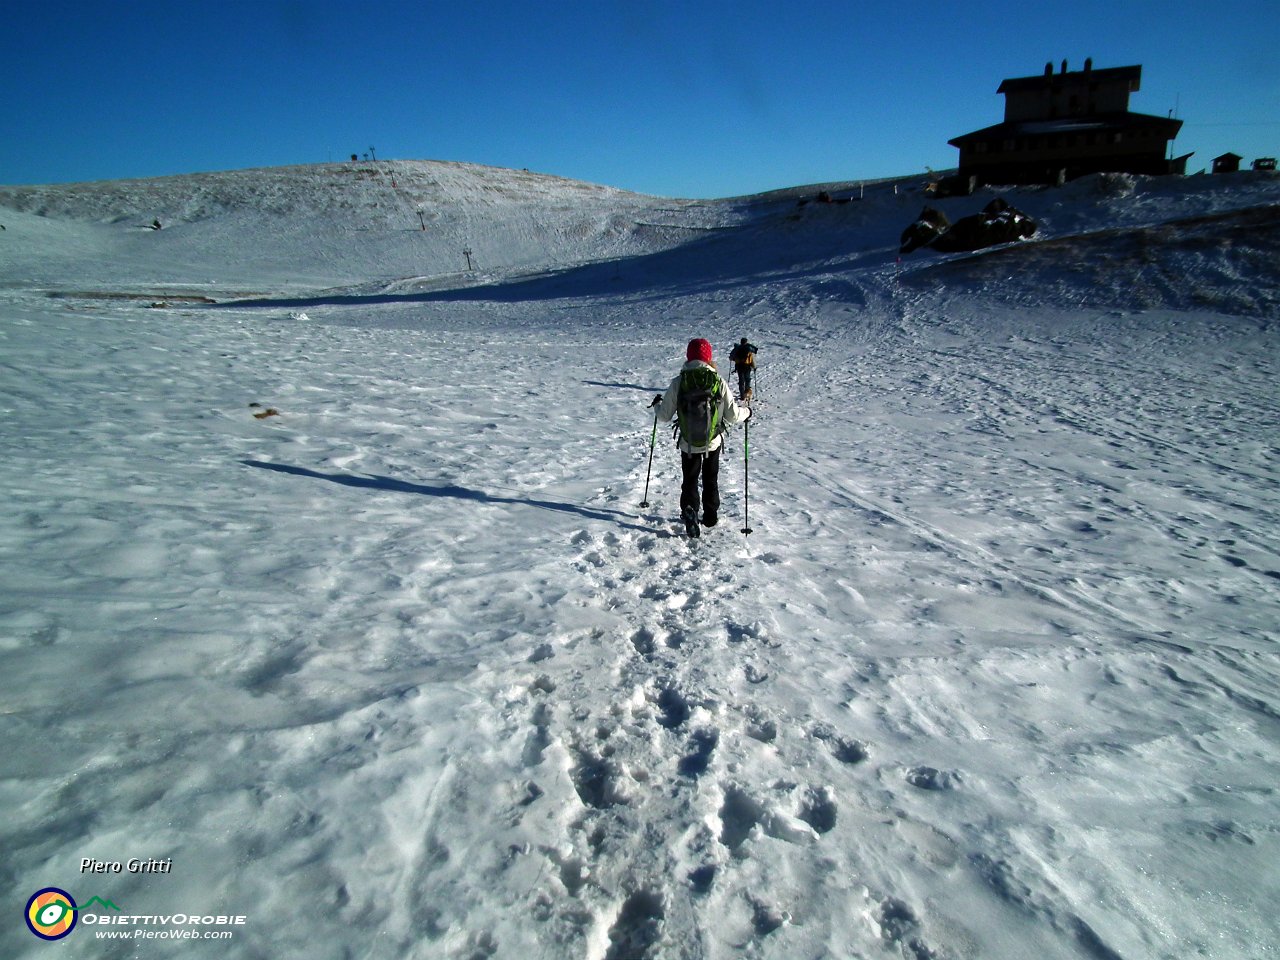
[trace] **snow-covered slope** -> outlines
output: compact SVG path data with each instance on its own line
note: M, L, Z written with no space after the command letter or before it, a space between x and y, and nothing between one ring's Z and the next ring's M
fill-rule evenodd
M292 168L120 183L0 188L0 479L9 509L0 515L0 839L11 918L43 887L65 889L85 908L62 949L81 957L661 958L1259 958L1274 954L1279 887L1280 357L1275 259L1280 180L1258 175L1157 180L1113 176L1002 194L1043 225L1034 241L975 255L897 257L898 235L926 202L919 177L867 185L863 200L800 204L817 186L696 204L468 165L408 162ZM723 522L692 543L676 522L679 464L662 426L655 435L648 400L677 370L688 337L712 338L719 361L744 334L762 347L755 417L726 441ZM32 959L56 950L16 923L0 926L0 955ZM939 202L953 219L976 211L997 192ZM129 871L130 858L171 863L165 873ZM122 865L119 873L81 870L84 858Z
M998 281L1031 268L1031 297L1049 288L1070 299L1116 290L1122 306L1135 280L1164 287L1136 303L1193 306L1266 273L1275 250L1275 179L1265 174L1189 178L1090 177L1055 190L1021 188L937 201L923 194L924 179L821 185L722 201L687 201L648 197L550 176L457 163L368 161L99 183L0 189L11 235L5 253L13 281L53 290L150 293L167 285L221 301L251 293L304 293L338 285L359 293L440 290L506 281L521 283L518 296L545 296L544 287L523 286L530 275L556 274L553 292L588 284L590 293L719 285L743 277L846 274L889 261L901 230L926 202L957 218L977 211L990 196L1003 195L1039 222L1038 241L1053 240L1070 248L1007 247L995 263L988 253L968 260L960 271L966 279ZM1198 250L1191 276L1180 276L1185 257L1162 279L1160 251L1172 241ZM1128 262L1110 274L1093 268L1115 261L1115 245L1123 244ZM821 189L851 203L807 203ZM914 253L907 270L938 260L936 253Z
M470 249L472 266L486 272L623 255L681 241L702 224L698 204L663 201L555 177L463 164L425 161L320 165L182 176L151 180L0 189L0 205L51 221L83 224L87 234L114 245L119 255L188 282L213 284L228 276L258 276L271 286L296 287L345 280L465 273ZM677 218L670 226L663 222L669 213ZM159 219L162 231L147 229ZM57 278L51 266L43 275Z

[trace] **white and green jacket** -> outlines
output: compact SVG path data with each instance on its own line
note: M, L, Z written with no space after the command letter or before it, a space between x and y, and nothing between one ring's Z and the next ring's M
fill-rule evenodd
M720 384L720 421L724 428L736 424L744 422L751 416L750 408L736 401L728 384L715 366L699 360L690 360L685 363L665 392L657 410L657 417L664 422L670 422L677 413L677 401L681 380L681 375L686 371L703 367L716 371ZM683 453L705 453L719 449L723 442L723 430L708 445L701 447L693 447L681 437L679 441L679 447Z

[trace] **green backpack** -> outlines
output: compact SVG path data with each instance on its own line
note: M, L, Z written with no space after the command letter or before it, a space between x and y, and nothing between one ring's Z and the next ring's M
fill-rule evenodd
M691 447L700 448L709 446L721 430L720 408L721 381L717 372L711 368L701 367L682 372L677 398L677 419L680 436Z

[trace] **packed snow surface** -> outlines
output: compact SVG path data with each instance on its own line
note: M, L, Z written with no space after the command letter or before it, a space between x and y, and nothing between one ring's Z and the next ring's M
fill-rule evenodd
M1262 174L1156 179L1113 176L936 201L954 222L1000 194L1041 224L1034 240L973 255L897 254L898 235L927 202L920 177L700 202L647 197L537 174L447 163L395 162L271 169L154 180L0 189L0 475L7 507L0 516L0 861L7 901L0 956L119 958L789 958L1264 960L1280 942L1280 179ZM725 442L722 522L694 542L677 522L679 462L668 432L648 410L698 336L712 340L720 364L741 335L761 347L754 418ZM79 901L78 924L60 946L40 941L15 918L47 886Z

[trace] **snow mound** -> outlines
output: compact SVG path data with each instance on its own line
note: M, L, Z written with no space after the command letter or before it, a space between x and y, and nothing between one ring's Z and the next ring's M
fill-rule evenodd
M1150 226L1112 228L1007 247L917 270L907 282L914 287L980 289L995 300L1012 303L1104 306L1125 309L1202 309L1272 318L1280 315L1280 291L1275 264L1280 261L1280 205L1270 204L1246 209L1171 220Z

